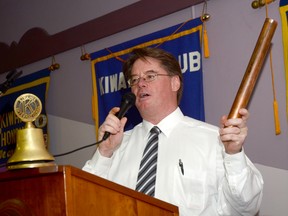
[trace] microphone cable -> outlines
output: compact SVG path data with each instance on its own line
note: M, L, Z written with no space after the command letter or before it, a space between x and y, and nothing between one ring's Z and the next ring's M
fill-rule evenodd
M75 149L68 152L54 155L53 156L53 157L57 158L55 157L59 157L63 156L68 155L81 150L87 148L91 147L95 145L97 145L104 141L103 139L95 143L80 147L80 148ZM6 167L7 165L5 162L4 164L0 164L0 168Z
M103 139L99 141L95 143L94 143L84 146L81 147L70 151L69 152L58 154L52 156L54 157L59 157L74 153L75 152L79 151L83 149L91 147L95 145L99 145L100 143L104 141L104 139Z

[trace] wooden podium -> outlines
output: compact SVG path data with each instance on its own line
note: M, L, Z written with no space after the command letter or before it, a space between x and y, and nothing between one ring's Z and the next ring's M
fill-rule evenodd
M46 167L29 169L11 170L0 174L0 215L11 216L74 216L92 216L96 215L105 216L132 216L136 215L143 216L159 215L164 216L178 216L178 207L127 188L91 174L71 166L58 166L56 167Z

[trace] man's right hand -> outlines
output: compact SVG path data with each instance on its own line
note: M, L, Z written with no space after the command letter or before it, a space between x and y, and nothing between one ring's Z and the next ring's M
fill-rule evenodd
M119 107L115 107L110 110L110 111L108 115L103 123L99 128L98 140L101 140L106 132L110 132L110 136L107 139L100 143L98 149L101 155L105 157L110 157L114 154L113 153L118 147L123 139L124 127L127 121L127 117L123 117L120 121L116 115L119 111L120 109Z

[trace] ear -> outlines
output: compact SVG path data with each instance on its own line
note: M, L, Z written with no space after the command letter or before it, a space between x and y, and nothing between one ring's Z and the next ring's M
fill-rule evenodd
M180 86L180 80L179 76L172 76L171 81L171 83L172 91L176 91L177 92L179 90Z

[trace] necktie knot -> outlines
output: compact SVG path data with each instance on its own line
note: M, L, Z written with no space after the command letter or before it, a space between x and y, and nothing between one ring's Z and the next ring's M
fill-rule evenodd
M150 134L154 134L158 135L162 132L161 131L157 126L155 126L150 130Z

